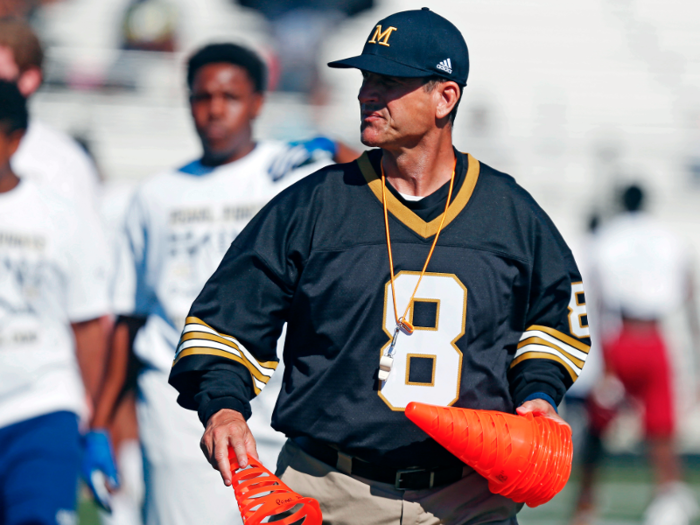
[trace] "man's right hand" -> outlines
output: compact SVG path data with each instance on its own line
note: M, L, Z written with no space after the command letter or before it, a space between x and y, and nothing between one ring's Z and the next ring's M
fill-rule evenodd
M226 486L231 486L232 478L228 450L229 446L233 448L240 468L245 468L248 464L248 455L258 459L255 440L244 417L239 412L229 409L222 409L211 416L207 422L206 428L200 443L201 449L213 468L219 471Z

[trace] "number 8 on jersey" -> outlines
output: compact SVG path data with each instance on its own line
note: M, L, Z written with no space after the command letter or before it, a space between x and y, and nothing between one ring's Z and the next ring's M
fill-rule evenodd
M425 273L408 314L408 319L416 329L412 335L400 334L396 344L393 368L388 380L380 385L379 395L392 410L402 411L412 401L445 406L451 405L458 399L462 365L462 353L455 344L464 333L467 307L467 290L454 274ZM407 305L421 273L402 271L395 277L396 300L398 305ZM396 324L390 286L388 282L385 287L384 328L388 341L380 351L380 358L391 343Z

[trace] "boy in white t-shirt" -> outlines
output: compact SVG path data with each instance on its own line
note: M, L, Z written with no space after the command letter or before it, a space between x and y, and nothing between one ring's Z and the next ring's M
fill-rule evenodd
M15 84L0 81L0 525L36 524L61 525L75 522L76 491L81 453L78 419L86 413L86 391L91 402L95 399L103 370L105 338L98 318L108 311L106 252L102 240L78 217L73 206L31 182L19 178L10 168L10 158L18 148L28 122L26 102Z
M253 140L253 124L264 103L266 69L263 61L252 51L234 44L221 43L204 46L189 58L187 69L191 113L202 147L202 157L178 168L166 170L139 184L126 213L114 290L114 311L118 316L112 346L110 368L93 423L96 429L107 426L124 383L127 368L129 338L133 338L133 352L143 365L138 375L137 414L143 453L146 488L144 511L146 525L232 525L241 522L232 490L222 485L218 474L203 462L199 444L203 429L197 414L182 409L177 403L177 391L166 382L189 307L235 238L254 214L282 189L333 160L341 162L353 160L357 153L324 137L296 144ZM278 453L284 442L284 436L270 428L270 418L282 380L279 367L277 376L255 400L257 408L249 425L256 428L257 450L264 465L274 471Z

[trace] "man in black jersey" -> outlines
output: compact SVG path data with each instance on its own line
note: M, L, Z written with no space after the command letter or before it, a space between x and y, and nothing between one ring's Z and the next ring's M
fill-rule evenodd
M485 523L514 524L521 505L489 492L486 481L411 423L402 412L410 401L511 412L537 412L561 421L555 408L582 369L590 344L583 285L571 253L547 215L514 180L452 147L452 125L469 70L467 47L460 32L448 21L425 8L393 14L372 28L361 55L328 65L362 70L364 80L359 94L362 142L372 148L354 162L326 167L291 187L266 206L237 238L191 308L170 376L182 406L197 411L206 429L201 443L204 453L228 486L231 482L226 450L232 446L242 467L255 452L255 441L247 426L251 399L264 387L277 365L276 342L286 321L284 382L271 424L289 438L278 460L277 473L293 490L319 499L326 524Z

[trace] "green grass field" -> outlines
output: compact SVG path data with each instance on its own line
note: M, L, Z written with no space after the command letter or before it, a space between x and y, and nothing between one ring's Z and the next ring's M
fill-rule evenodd
M600 515L598 525L637 525L641 523L642 514L652 495L653 486L651 473L644 460L636 456L609 457L602 468L597 494L600 505ZM547 504L534 509L525 507L519 515L520 525L567 525L570 517L577 493L577 472L574 471L570 481L561 493ZM686 478L700 502L700 457L686 458ZM99 525L97 510L90 501L81 498L79 513L80 517L79 525ZM695 525L700 525L700 520L696 520Z

